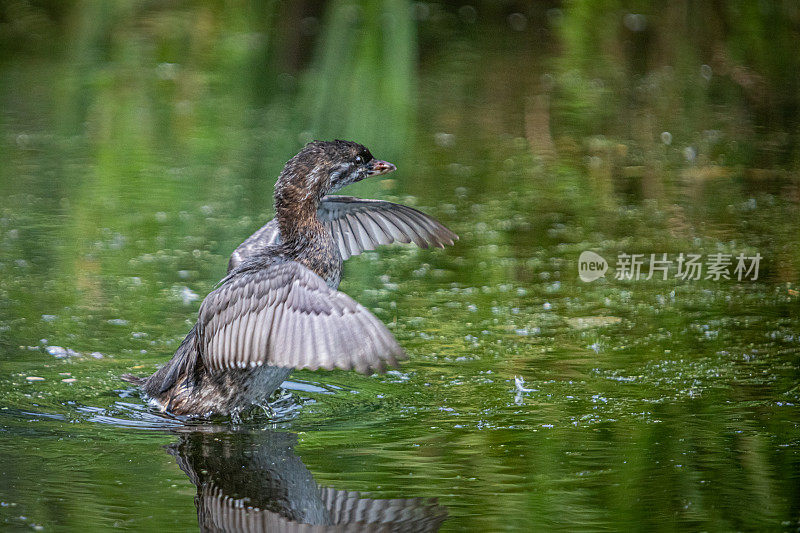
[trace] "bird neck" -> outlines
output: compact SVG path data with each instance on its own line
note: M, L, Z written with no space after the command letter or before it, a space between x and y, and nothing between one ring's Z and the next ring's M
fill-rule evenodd
M299 187L291 183L285 183L275 189L275 206L276 216L282 240L288 244L296 244L309 243L318 239L324 232L324 227L317 214L320 201L319 192Z
M319 218L317 212L320 202L320 193L290 184L276 187L275 200L276 217L282 242L282 252L291 259L301 264L322 278L328 286L334 289L338 287L341 275L341 259L331 232Z

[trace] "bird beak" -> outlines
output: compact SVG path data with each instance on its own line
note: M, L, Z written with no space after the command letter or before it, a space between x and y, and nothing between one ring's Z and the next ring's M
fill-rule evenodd
M386 174L396 170L396 166L386 161L374 159L367 164L368 176L373 176Z

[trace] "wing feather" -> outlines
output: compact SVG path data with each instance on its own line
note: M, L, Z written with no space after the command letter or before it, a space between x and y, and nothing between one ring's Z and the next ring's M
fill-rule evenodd
M409 224L408 220L401 211L388 211L385 215L401 232L418 246L423 247L427 247L426 243L417 232L413 224Z
M365 227L367 234L371 236L375 242L381 245L391 244L393 241L392 237L381 227L375 219L374 214L369 212L365 212L365 216L358 218L359 222Z
M319 207L318 215L332 233L343 260L379 246L395 242L408 243L412 242L423 248L433 246L442 248L446 245L452 245L459 237L431 216L411 207L386 201L335 195L323 197ZM281 237L277 222L274 218L246 239L231 255L228 271L232 271L246 259L267 246L280 243Z
M344 219L346 220L354 234L358 243L360 250L365 251L374 249L378 243L370 237L366 228L361 223L359 217L349 213Z
M375 212L373 216L375 220L380 221L383 225L382 227L386 228L393 239L395 241L403 243L410 243L411 241L410 236L404 233L401 228L398 227L387 213Z
M253 330L251 343L248 347L248 353L253 352L263 352L265 349L265 344L266 336L264 335L270 309L266 308L261 308L258 312L255 320L252 324ZM260 305L264 305L265 302L260 302Z
M198 342L204 364L212 371L246 367L264 364L295 368L354 368L365 373L383 370L388 365L396 365L397 359L406 356L386 327L366 309L345 294L329 288L321 278L302 265L292 261L276 260L261 268L238 271L227 278L202 304L199 313Z
M334 234L336 239L339 240L345 244L345 249L347 253L346 258L356 254L359 247L352 230L345 216L337 220L340 230L338 234Z
M229 260L228 272L229 272L257 251L262 249L267 246L280 243L280 234L277 220L272 219L249 237L241 244L237 248L232 254Z

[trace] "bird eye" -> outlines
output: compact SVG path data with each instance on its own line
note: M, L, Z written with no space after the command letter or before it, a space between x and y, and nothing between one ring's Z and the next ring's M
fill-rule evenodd
M357 156L355 159L356 163L360 164L363 163L363 160L361 156Z

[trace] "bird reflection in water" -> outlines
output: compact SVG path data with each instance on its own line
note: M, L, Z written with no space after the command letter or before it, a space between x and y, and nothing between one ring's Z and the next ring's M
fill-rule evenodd
M272 431L252 431L218 432L207 430L181 433L179 442L168 446L168 452L176 458L179 466L197 487L196 503L200 530L209 532L246 531L299 531L412 532L437 531L447 517L447 510L434 499L413 498L405 499L370 499L357 492L319 487L311 473L294 451L298 436L292 433Z

